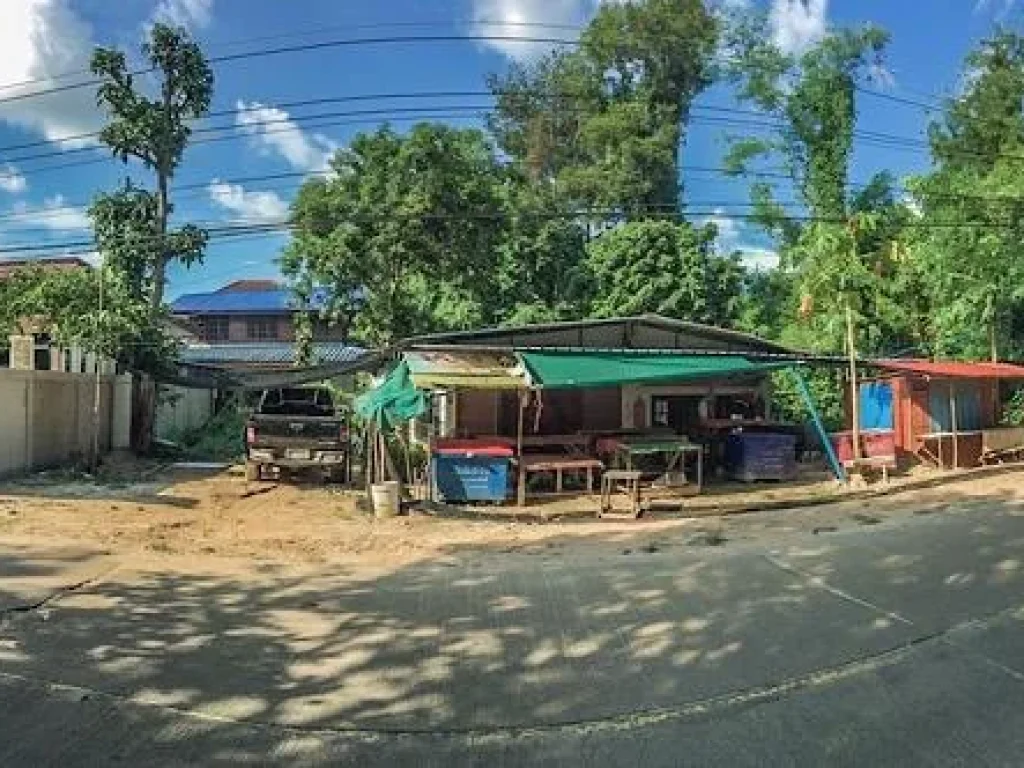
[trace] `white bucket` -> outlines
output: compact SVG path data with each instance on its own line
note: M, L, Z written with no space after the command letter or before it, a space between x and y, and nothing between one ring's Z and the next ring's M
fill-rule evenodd
M396 481L387 481L371 486L371 498L374 515L378 518L396 517L400 510L400 484Z

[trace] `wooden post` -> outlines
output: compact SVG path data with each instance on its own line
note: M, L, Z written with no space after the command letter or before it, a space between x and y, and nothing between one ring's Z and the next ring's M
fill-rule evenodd
M950 379L949 386L950 424L952 435L952 454L953 468L958 470L958 432L955 383Z
M853 458L856 462L862 458L860 440L859 411L859 394L857 378L856 355L854 325L852 310L847 299L846 309L847 343L849 358L849 378L851 397Z
M102 262L98 270L98 313L96 319L96 335L95 339L96 365L94 376L93 409L92 418L92 436L91 469L94 474L98 471L100 460L100 426L101 392L102 388L100 346L101 348L101 333L100 324L102 320L104 309L104 273ZM113 406L113 398L111 398L111 409Z

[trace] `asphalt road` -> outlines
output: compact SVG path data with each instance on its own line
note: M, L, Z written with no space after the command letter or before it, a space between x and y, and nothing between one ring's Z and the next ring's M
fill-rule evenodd
M0 766L251 764L392 766L1021 765L1024 751L1024 509L1006 503L826 533L795 533L758 542L709 547L681 537L641 547L624 544L578 557L557 544L526 555L468 553L447 564L423 564L371 576L337 567L305 572L267 566L247 573L120 567L109 556L85 551L21 549L0 544Z

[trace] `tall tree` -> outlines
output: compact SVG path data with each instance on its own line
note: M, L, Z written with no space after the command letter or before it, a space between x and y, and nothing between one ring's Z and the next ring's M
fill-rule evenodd
M368 343L387 345L412 334L494 320L498 298L494 280L494 255L501 240L504 222L500 195L504 174L482 132L422 123L403 136L385 126L372 134L361 134L332 159L332 176L305 182L293 206L295 234L281 261L284 272L292 281L300 298L308 298L316 287L326 288L330 300L324 312L328 320L350 326L354 336Z
M504 188L503 208L507 216L497 254L496 266L496 319L503 324L517 324L581 318L586 311L590 287L585 268L585 229L549 184L534 183L511 170Z
M639 0L627 4L604 3L582 34L579 49L552 55L535 66L515 67L507 76L490 79L498 104L490 125L502 149L536 178L555 179L576 208L610 209L620 216L635 218L678 208L680 196L680 148L693 99L709 85L718 32L716 19L701 0Z
M931 127L931 141L936 170L915 180L911 187L920 204L924 225L916 234L912 252L930 290L933 307L933 334L936 351L948 355L996 358L1024 353L1024 346L1014 332L1014 322L1024 311L1024 262L1019 253L1024 234L1024 177L1020 174L1024 146L1024 37L1000 30L966 58L966 91L949 103L945 115Z
M842 224L849 211L848 183L856 118L856 88L879 63L889 34L876 26L837 30L801 55L786 55L773 44L763 16L750 15L731 29L728 46L736 58L729 68L742 98L756 105L780 127L772 134L735 141L725 161L734 173L742 173L753 159L779 155L785 165L807 214ZM782 205L776 201L771 184L757 183L751 189L761 223L790 244L799 236L799 219L790 218Z
M746 14L727 31L727 48L735 58L728 68L742 98L759 107L772 121L768 132L734 141L724 162L733 173L742 174L757 160L774 157L782 160L797 198L794 206L777 199L775 185L758 181L750 186L757 221L778 240L783 272L789 279L793 295L786 303L794 313L779 331L788 342L829 351L842 350L847 306L858 320L860 347L867 352L895 351L912 344L916 316L904 305L900 287L908 283L905 260L900 257L900 244L910 213L894 193L895 181L887 174L878 174L861 192L850 192L850 171L857 118L856 90L879 68L889 34L876 26L835 30L813 47L797 55L785 54L773 44L762 14Z
M96 100L108 113L108 122L99 137L123 163L135 159L154 174L156 190L152 192L129 184L113 194L97 196L90 210L96 240L105 265L103 273L132 306L141 301L148 309L145 320L136 327L134 337L119 356L127 359L137 378L133 389L132 448L145 453L151 445L158 398L151 376L168 363L174 352L163 329L167 265L176 260L188 265L202 259L207 233L191 225L172 231L169 224L173 209L169 191L171 179L181 162L191 134L191 121L206 115L209 109L213 90L213 72L199 47L183 29L155 23L140 50L157 83L151 90L149 77L138 78L131 70L124 51L97 47L91 59L91 70L100 80Z
M650 220L627 223L603 233L588 246L587 265L594 282L593 315L603 317L656 313L681 319L728 327L734 325L739 313L743 270L736 257L715 255L713 245L717 233L713 224L698 228L684 222Z
M120 160L137 159L155 174L156 190L151 201L142 194L129 194L114 206L126 203L138 206L134 214L144 213L152 217L145 222L136 214L131 218L154 236L159 246L145 249L149 257L144 267L149 302L154 315L161 308L164 297L167 264L176 258L189 263L201 257L204 234L193 228L168 238L169 220L173 210L169 193L170 182L182 159L191 134L190 121L205 116L209 110L213 89L213 73L199 46L190 38L186 30L157 23L153 26L140 52L159 80L157 96L146 95L146 78L137 79L129 68L126 54L119 49L96 48L91 61L92 72L102 80L97 92L98 103L108 112L109 120L99 137Z

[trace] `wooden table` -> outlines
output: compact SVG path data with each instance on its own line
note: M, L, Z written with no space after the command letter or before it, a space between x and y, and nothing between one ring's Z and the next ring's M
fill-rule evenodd
M663 476L667 477L678 466L685 479L685 454L695 454L697 458L697 474L696 478L697 492L701 491L703 479L703 446L682 438L647 437L643 438L620 439L615 441L615 454L617 462L623 464L627 471L633 470L633 456L662 455L666 457L667 466Z
M589 446L590 438L585 435L575 434L567 435L523 435L522 440L522 449L542 449L549 453L560 451L566 454L585 454Z
M592 494L594 486L594 472L602 470L604 466L602 462L595 458L584 456L570 456L558 454L527 454L519 457L518 486L518 506L525 506L526 496L527 477L530 473L547 472L555 472L555 494L563 493L563 478L565 472L585 471L587 480L587 492Z

